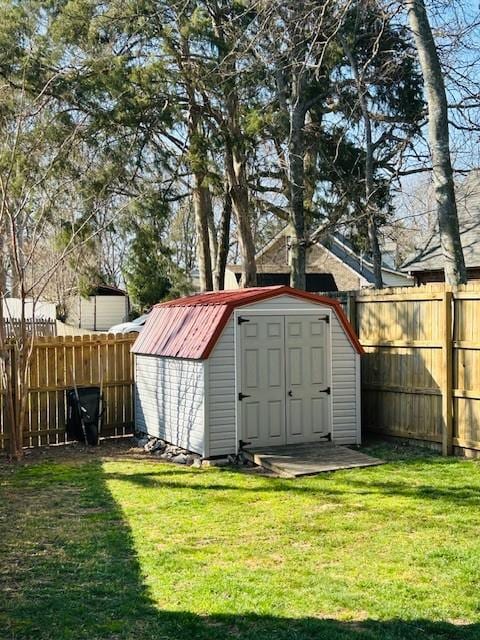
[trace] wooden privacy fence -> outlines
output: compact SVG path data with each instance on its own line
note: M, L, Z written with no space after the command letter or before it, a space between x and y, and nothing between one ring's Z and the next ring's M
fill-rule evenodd
M443 285L433 285L415 288L357 292L354 297L355 306L352 314L360 340L366 352L362 366L363 408L363 429L386 435L419 440L441 444L444 454L450 454L453 448L480 450L480 284L469 284L452 289Z
M66 418L66 389L73 387L74 379L77 386L99 386L103 377L103 388L105 415L102 436L116 436L131 433L133 428L133 372L131 348L136 336L103 334L91 336L44 337L35 339L28 374L28 398L27 423L24 435L24 446L29 447L63 443L67 441L65 430ZM0 389L0 449L6 448L8 433L5 414L5 389Z

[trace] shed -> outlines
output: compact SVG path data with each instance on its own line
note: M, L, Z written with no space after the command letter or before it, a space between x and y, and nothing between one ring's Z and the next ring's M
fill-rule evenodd
M237 453L242 446L269 446L315 442L327 438L339 444L359 444L361 437L360 408L360 356L362 348L339 303L334 300L284 286L275 286L199 294L156 305L132 348L135 361L135 422L137 431L158 437L208 458Z
M85 298L78 294L73 297L70 302L67 317L67 323L73 326L84 329L96 331L107 331L111 326L125 322L128 320L130 306L128 295L124 290L108 285L99 285L92 289L88 298Z

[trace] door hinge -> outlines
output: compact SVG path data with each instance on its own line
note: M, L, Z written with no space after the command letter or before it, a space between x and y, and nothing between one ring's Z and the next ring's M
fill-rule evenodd
M321 320L322 320L326 322L326 324L329 324L330 322L330 316L328 315L324 316L323 316L318 319Z
M246 318L239 316L237 322L240 325L246 322L250 322L250 320Z
M330 386L324 389L320 390L321 393L327 393L325 394L330 395L331 393L331 388Z
M245 398L251 397L250 395L246 394L244 394L240 392L239 394L238 392L238 400L241 401Z

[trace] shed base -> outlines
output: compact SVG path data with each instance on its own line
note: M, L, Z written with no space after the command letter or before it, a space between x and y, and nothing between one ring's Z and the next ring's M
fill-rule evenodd
M292 478L345 469L373 466L384 464L384 461L346 447L335 445L329 441L320 443L315 443L274 447L265 447L253 449L244 449L243 453L251 462L270 470L283 477Z

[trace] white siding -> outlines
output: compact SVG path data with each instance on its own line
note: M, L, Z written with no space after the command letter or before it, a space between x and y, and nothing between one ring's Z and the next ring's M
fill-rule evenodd
M189 450L205 455L204 422L204 361L135 355L135 422L136 430L158 437Z
M125 322L128 320L127 296L96 296L96 330L108 330L111 326Z
M220 456L235 453L236 447L236 427L235 408L236 404L235 389L235 356L234 333L235 327L233 315L224 329L211 354L208 361L208 424L207 431L209 442L209 456Z
M239 313L243 312L247 313L250 310L265 310L269 309L276 310L284 310L293 311L296 309L310 309L322 308L322 306L304 299L300 299L293 296L285 295L281 295L256 303L256 304L238 308Z
M227 324L208 360L208 382L206 386L208 395L207 424L206 436L209 444L209 456L223 455L234 453L236 445L235 348L234 332L236 328L233 315ZM358 375L359 359L356 352L334 313L332 313L331 337L332 349L332 428L333 440L340 444L353 444L361 442L359 409L360 411ZM324 309L328 308L305 300L300 300L291 296L284 295L237 309L240 314L255 310L290 311L308 309Z
M105 331L115 324L119 324L128 320L128 311L127 296L93 296L89 298L82 298L78 297L73 300L72 306L68 316L68 323L86 329L101 331Z
M333 420L332 431L333 441L339 444L359 444L361 440L359 412L360 402L359 396L360 392L357 373L359 365L359 359L355 350L336 316L332 314L331 334L332 348L332 416Z

